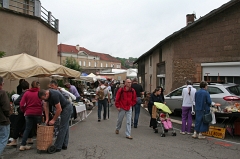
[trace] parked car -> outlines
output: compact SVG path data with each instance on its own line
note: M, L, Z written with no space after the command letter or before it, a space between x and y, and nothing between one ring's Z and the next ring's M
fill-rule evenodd
M220 106L222 110L225 109L226 106L232 105L236 102L240 102L240 85L232 83L222 84L214 83L210 83L209 82L207 91L210 93L210 96L213 102L222 104ZM173 112L177 110L177 111L181 110L182 104L182 89L188 87L185 85L183 86L178 88L169 93L170 94L165 95L165 98L166 104ZM198 90L200 89L199 83L194 83L193 86L195 88Z

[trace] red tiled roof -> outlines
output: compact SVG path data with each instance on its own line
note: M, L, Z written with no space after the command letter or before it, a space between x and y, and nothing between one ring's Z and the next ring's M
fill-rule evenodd
M91 56L95 56L100 57L100 60L107 61L115 62L120 63L121 63L120 61L108 54L93 52L83 47L80 47L80 51L84 51L86 53ZM68 53L76 53L76 55L79 51L76 48L76 46L69 45L63 44L59 44L58 47L58 53L63 53L61 52Z

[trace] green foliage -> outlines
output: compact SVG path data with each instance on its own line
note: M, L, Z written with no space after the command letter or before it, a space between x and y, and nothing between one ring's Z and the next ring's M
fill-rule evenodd
M6 54L5 52L1 51L0 52L0 58L4 57Z
M133 62L137 60L137 58L129 57L128 59L124 58L117 57L115 58L121 61L121 65L125 67L126 68L137 68L137 66L132 64L134 63Z
M81 67L80 66L75 59L76 58L71 57L67 57L66 60L63 61L63 64L64 66L77 71L81 71Z

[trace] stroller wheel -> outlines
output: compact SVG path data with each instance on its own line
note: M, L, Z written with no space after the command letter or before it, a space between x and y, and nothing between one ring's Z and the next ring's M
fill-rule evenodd
M49 154L55 153L56 151L56 147L54 145L50 145L52 146L49 146L47 150Z
M172 132L172 136L176 136L176 132Z
M162 134L159 136L164 137L165 137L165 134Z

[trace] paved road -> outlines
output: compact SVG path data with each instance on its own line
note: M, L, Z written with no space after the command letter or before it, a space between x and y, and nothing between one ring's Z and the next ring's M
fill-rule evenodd
M126 124L125 119L119 135L115 134L115 127L117 118L117 111L114 107L110 107L110 119L99 122L97 122L97 109L95 108L88 117L87 119L71 127L70 138L70 142L67 150L63 150L57 153L51 154L46 153L38 154L36 150L36 143L34 143L33 149L21 152L13 148L6 148L4 152L4 159L16 159L14 158L23 159L46 159L44 158L53 159L124 159L128 158L133 159L153 159L157 158L178 159L216 159L239 158L240 146L238 143L229 142L212 138L208 138L204 140L193 139L190 135L181 135L177 132L177 136L166 135L166 137L160 137L159 133L155 134L151 128L149 128L149 114L145 109L141 109L140 119L138 128L132 128L132 134L133 140L126 139L124 133ZM173 124L174 128L180 128L179 124Z

